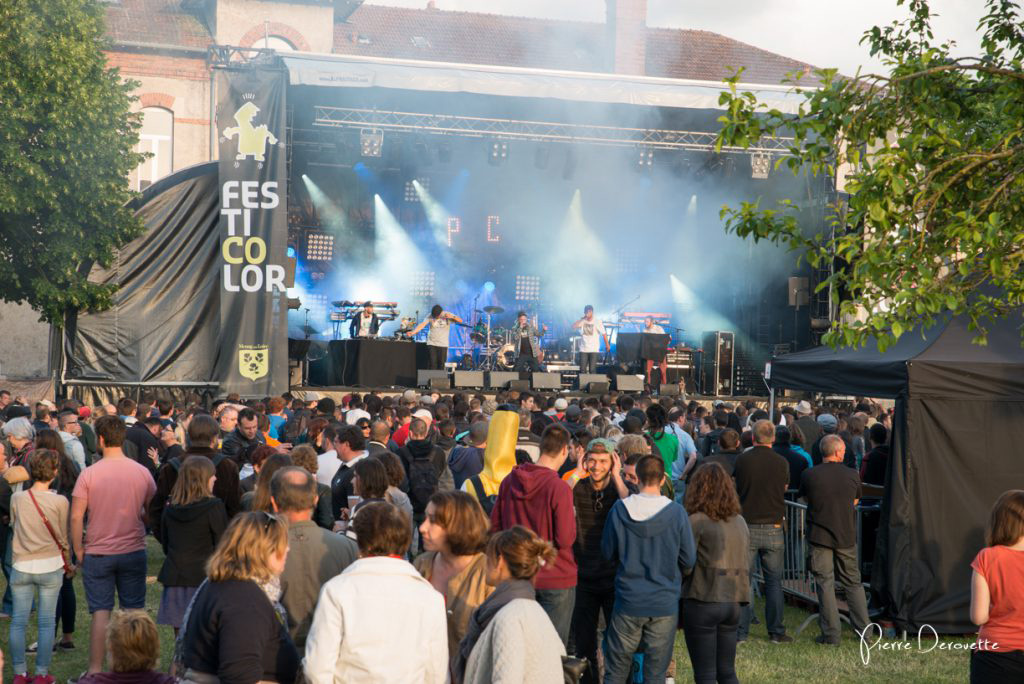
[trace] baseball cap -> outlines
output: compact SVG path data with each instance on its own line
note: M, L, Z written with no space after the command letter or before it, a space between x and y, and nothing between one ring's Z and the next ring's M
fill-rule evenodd
M428 425L433 422L433 414L429 410L425 409L420 409L412 413L413 418L418 418L424 420Z
M402 398L402 402L415 402L418 400L419 396L416 391L412 389L408 389L403 393Z
M433 405L435 402L431 395L427 394L420 397L420 403L425 406L429 405Z
M581 415L582 411L578 404L572 404L566 409L565 414L567 418L577 418Z
M562 397L560 397L555 400L554 407L557 411L565 411L568 407L568 403L566 399Z
M81 406L78 410L78 414L80 419L88 419L91 415L91 409L87 406Z
M613 453L616 449L616 445L612 440L604 438L596 438L589 441L587 447L587 453L593 452L597 446L603 446L606 453Z
M832 414L824 413L817 417L817 423L827 432L832 432L836 430L837 426L837 419Z

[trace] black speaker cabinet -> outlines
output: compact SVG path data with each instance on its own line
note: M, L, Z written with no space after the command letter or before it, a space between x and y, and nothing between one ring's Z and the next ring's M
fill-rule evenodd
M703 346L704 395L727 396L734 394L734 360L735 354L734 333L727 331L714 331L704 333Z
M615 376L615 390L622 392L642 392L644 388L644 381L640 376L620 374Z
M561 389L561 375L558 373L542 373L534 372L532 375L532 385L533 389L552 389L556 390Z
M435 379L441 379L444 383L443 388L450 388L447 371L443 370L433 370L417 369L417 386L422 387L427 387L436 388L432 381Z
M474 371L454 370L453 384L455 388L482 388L485 386L484 371Z

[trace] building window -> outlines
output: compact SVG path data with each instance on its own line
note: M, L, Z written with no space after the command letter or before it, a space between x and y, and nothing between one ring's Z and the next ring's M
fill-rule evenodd
M147 107L142 109L143 121L138 148L139 152L150 153L152 156L142 162L132 175L131 182L133 188L141 191L164 176L169 175L173 169L173 135L174 117L171 111L161 107Z
M260 38L252 44L252 48L268 48L280 52L290 52L296 50L295 46L289 41L277 35L270 35L263 38Z

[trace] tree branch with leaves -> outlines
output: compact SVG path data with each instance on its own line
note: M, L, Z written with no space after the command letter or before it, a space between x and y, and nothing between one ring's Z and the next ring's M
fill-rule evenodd
M818 87L804 87L799 73L788 80L802 99L795 113L785 113L760 103L752 92L737 92L741 71L728 80L729 90L719 98L726 111L716 145L749 147L765 137L791 137L786 155L776 160L775 171L787 167L792 173L835 174L840 169L851 168L845 179L849 199L845 212L834 211L834 224L813 236L802 233L797 222L798 204L785 200L772 208L751 202L721 209L726 229L741 236L785 244L815 266L834 259L844 265L818 286L847 294L839 303L837 319L823 339L827 344L857 346L876 338L882 349L913 327L931 324L950 311L969 316L977 344L985 342L988 323L1024 304L1024 35L1019 4L1010 0L988 0L979 28L983 35L980 56L953 58L953 43L936 43L931 27L932 13L926 0L898 0L910 13L906 19L868 30L862 39L890 73L843 76L833 69L817 69Z

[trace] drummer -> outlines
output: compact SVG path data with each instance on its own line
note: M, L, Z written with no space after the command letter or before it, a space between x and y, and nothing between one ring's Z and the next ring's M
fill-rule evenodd
M425 326L430 326L427 336L427 347L428 353L427 370L443 370L448 356L449 339L451 323L464 323L460 317L444 310L438 303L432 307L430 317L425 319L411 331L407 333L407 337L414 338Z

